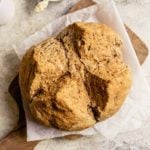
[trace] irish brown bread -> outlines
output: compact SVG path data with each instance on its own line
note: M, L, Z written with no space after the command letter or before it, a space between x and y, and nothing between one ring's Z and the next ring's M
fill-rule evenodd
M67 27L55 38L50 38L43 42L29 49L23 58L20 68L19 75L19 82L23 99L27 102L31 112L35 119L48 126L53 126L60 129L72 131L73 130L79 130L84 129L93 125L97 122L105 119L113 115L121 106L127 95L131 85L131 78L130 71L126 64L123 63L121 49L122 43L117 34L105 25L94 23L88 23L78 22L80 23L75 23Z

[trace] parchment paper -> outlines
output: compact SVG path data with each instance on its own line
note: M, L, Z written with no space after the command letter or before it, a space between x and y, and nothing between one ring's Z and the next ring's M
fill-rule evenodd
M133 83L130 92L123 105L120 109L115 115L108 119L102 122L95 124L95 126L82 131L76 132L69 132L61 131L57 129L53 128L48 128L34 121L27 107L24 103L25 114L26 112L27 130L27 141L41 140L44 139L56 137L60 137L65 135L74 134L91 135L99 133L103 135L108 138L112 138L121 132L125 132L129 131L134 130L140 127L143 122L147 120L150 115L150 89L144 76L133 48L118 12L114 3L110 2L107 4L102 4L96 5L89 7L68 15L64 16L53 21L41 30L28 38L21 44L20 48L16 50L19 58L22 59L22 57L28 48L51 36L55 36L59 32L66 26L72 23L77 21L92 22L98 22L106 24L115 30L119 34L123 41L123 49L122 49L124 61L129 65L132 70L133 79Z

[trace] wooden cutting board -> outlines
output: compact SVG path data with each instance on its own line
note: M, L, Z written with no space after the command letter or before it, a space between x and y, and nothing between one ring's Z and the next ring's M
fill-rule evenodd
M9 91L16 101L17 102L20 109L20 118L19 123L20 127L16 130L11 133L3 139L0 142L0 150L16 150L20 149L25 150L32 150L34 147L38 142L39 141L31 142L26 142L26 129L24 123L24 118L22 114L24 113L22 108L22 104L20 100L21 97L22 96L18 95L19 88L18 81L18 77L17 75L10 85L9 90ZM126 28L132 43L134 48L136 52L136 54L141 65L143 63L148 54L148 49L145 44L130 28L126 26ZM94 4L92 1L93 0L82 0L72 8L69 12L72 12L88 6L90 6ZM71 139L75 139L77 137L72 136Z

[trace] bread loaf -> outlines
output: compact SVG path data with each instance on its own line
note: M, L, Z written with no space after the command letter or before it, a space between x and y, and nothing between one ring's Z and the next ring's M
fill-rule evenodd
M89 23L77 22L67 27L54 38L50 38L37 45L30 48L25 55L20 66L19 75L19 82L23 99L27 103L34 118L40 122L48 126L53 126L63 130L73 131L87 128L95 124L96 122L101 121L113 115L120 108L126 97L131 86L131 75L130 70L127 65L123 61L121 49L122 47L122 42L117 34L110 28L105 25L96 23Z

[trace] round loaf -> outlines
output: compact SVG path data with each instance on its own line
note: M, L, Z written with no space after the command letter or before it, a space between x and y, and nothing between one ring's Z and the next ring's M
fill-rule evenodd
M60 32L56 38L50 38L37 45L30 48L24 56L20 66L19 75L19 82L23 99L27 103L34 118L43 124L56 127L63 130L73 131L87 128L95 124L96 122L101 121L113 115L120 108L126 97L131 86L131 75L130 70L127 65L123 62L121 49L122 47L122 43L118 35L111 29L105 25L96 23L89 23L77 22L67 27L61 32Z

